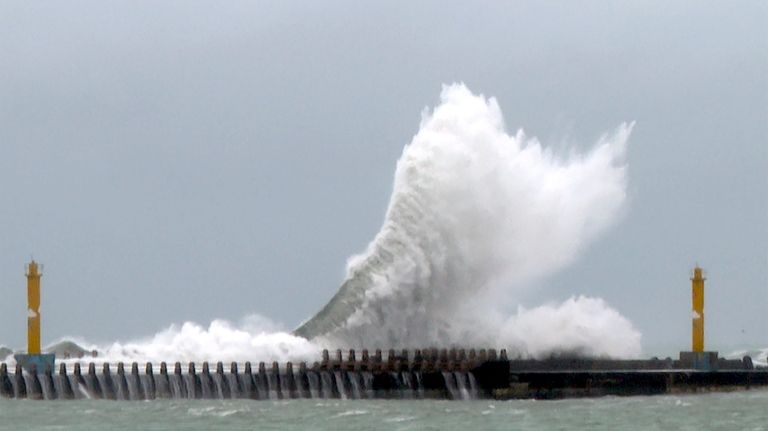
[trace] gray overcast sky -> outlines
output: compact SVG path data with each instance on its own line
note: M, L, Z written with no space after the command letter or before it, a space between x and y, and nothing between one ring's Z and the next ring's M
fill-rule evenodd
M404 146L418 129L421 108L437 103L441 84L463 80L473 91L497 97L511 130L521 127L557 149L569 142L584 147L623 121L637 120L629 150L629 205L625 219L566 270L544 281L524 302L530 306L580 293L603 297L642 330L646 352L671 354L689 345L689 269L698 261L707 271L707 347L725 350L738 345L767 346L768 252L768 3L757 1L717 2L464 2L186 2L0 1L0 345L24 346L26 323L24 265L31 255L44 264L43 333L45 343L69 334L101 342L150 335L174 322L237 319L255 311L292 327L324 305L341 283L347 256L362 250L379 229L389 196L395 164Z

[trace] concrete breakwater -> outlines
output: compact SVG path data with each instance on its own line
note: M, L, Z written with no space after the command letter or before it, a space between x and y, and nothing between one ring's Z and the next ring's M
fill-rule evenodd
M305 362L280 364L259 362L255 370L248 361L241 368L233 361L225 371L224 363L218 362L213 369L207 361L199 366L194 363L182 364L177 362L170 366L164 362L158 365L131 363L128 370L124 363L87 364L87 368L76 362L69 367L63 363L59 364L57 374L53 369L27 371L18 365L12 370L5 364L0 364L0 397L45 400L66 399L150 400L155 399L259 399L329 398L344 399L401 398L465 399L490 397L495 389L507 387L509 382L509 368L505 351L465 349L419 349L412 351L389 350L386 358L379 349L372 355L363 349L359 358L354 350L349 350L345 358L339 349L333 358L326 349L322 354L322 360L309 365Z
M650 395L732 391L768 388L768 369L754 366L750 357L746 355L742 360L718 358L716 352L705 352L699 353L681 352L680 359L619 360L579 358L554 358L543 360L513 360L508 363L510 375L509 387L494 390L493 397L500 399L551 399L580 397Z
M756 388L768 388L768 369L754 366L749 356L739 360L718 358L715 352L692 353L683 351L679 359L620 360L559 357L541 360L509 359L505 350L483 349L420 349L399 351L390 350L384 355L380 349L374 352L349 350L345 355L338 349L333 356L325 349L319 362L301 363L232 363L227 367L222 363L124 364L60 363L55 371L49 367L42 371L0 364L0 398L50 400L91 399L122 400L186 399L242 399L265 400L294 399L424 399L529 398L548 399L613 395L648 395L693 392L745 390Z

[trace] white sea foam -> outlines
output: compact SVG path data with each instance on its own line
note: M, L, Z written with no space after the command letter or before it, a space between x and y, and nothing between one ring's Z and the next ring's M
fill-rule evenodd
M103 345L89 343L81 339L73 340L87 351L98 350L98 357L94 359L99 362L120 362L143 361L152 362L193 361L198 362L207 361L240 362L304 360L309 361L317 360L320 352L317 346L305 339L281 330L279 326L262 316L252 315L237 324L222 320L215 320L206 327L188 321L180 325L172 325L149 338ZM89 362L95 358L86 357Z
M548 304L529 309L520 306L516 315L509 318L500 329L500 345L509 346L513 353L523 356L539 357L557 353L576 354L587 356L635 357L640 355L640 334L627 319L606 305L602 298L572 297L560 304Z

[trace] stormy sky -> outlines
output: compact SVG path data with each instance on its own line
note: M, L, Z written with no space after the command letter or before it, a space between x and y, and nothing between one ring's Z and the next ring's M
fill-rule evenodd
M629 168L628 204L623 219L568 268L541 281L522 302L530 306L582 294L602 297L640 329L647 354L674 354L690 344L690 270L697 262L707 270L707 347L724 351L742 346L767 347L765 312L768 302L768 4L759 1L721 2L399 2L1 1L0 16L0 345L24 347L26 324L24 264L32 257L43 263L43 341L74 335L99 343L148 336L175 322L241 318L255 312L292 328L323 306L342 282L347 257L364 249L383 221L397 159L418 128L422 108L436 104L442 83L463 82L473 91L497 98L511 132L521 127L555 150L586 149L601 135L624 121L636 121L627 156Z

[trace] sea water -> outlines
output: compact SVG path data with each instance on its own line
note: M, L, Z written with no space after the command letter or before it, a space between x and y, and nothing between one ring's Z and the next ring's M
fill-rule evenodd
M176 400L126 402L104 401L52 401L0 400L0 430L134 430L207 430L211 429L234 430L252 429L267 430L366 430L371 429L392 430L552 430L559 429L592 430L647 430L651 429L700 430L768 430L768 391L756 390L745 392L693 395L640 397L612 397L548 401L536 400L495 401L491 400L457 401L405 400L296 400L266 401L234 400L230 401Z

